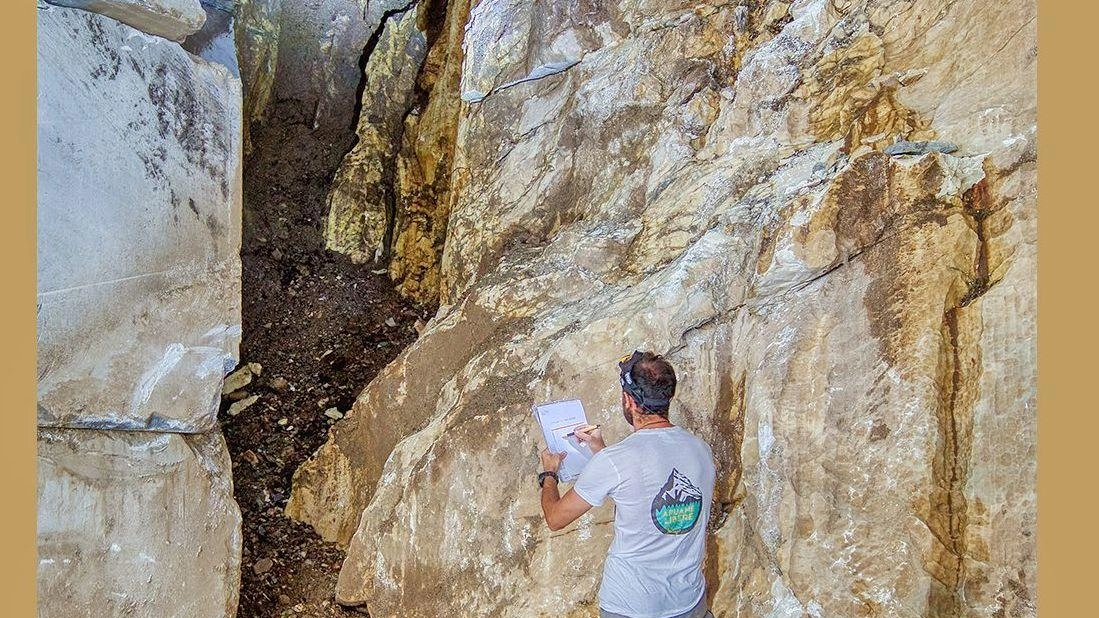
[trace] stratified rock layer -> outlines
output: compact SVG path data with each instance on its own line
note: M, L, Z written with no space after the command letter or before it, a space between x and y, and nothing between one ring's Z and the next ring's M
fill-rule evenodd
M233 499L230 456L219 433L192 435L161 433L55 429L41 429L38 440L38 545L39 617L46 618L141 616L231 617L235 615L241 553L240 513Z
M109 18L76 10L54 8L39 10L38 49L38 425L203 432L215 427L222 377L236 362L240 331L240 85L223 66L195 59L173 42L147 36Z
M142 31L176 41L181 41L189 35L199 30L205 22L206 15L198 0L46 0L53 4L92 11L113 18Z
M705 568L714 613L721 616L1034 616L1035 608L1036 29L1034 4L806 0L709 4L637 1L572 10L556 3L481 1L465 24L458 108L439 292L443 304L418 341L374 380L312 459L299 469L287 511L348 548L336 599L380 617L597 615L596 593L613 507L598 508L561 533L550 533L541 519L535 480L540 439L529 406L538 401L578 396L612 441L623 437L615 359L634 348L653 349L672 360L681 379L672 419L707 438L720 462L716 508ZM950 142L958 147L892 156L883 150L897 140ZM467 19L455 10L451 32Z

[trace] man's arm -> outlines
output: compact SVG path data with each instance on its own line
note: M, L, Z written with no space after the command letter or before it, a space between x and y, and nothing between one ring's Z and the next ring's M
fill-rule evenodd
M546 477L541 488L541 505L545 519L550 530L556 531L566 527L593 507L571 490L561 498L555 477ZM541 455L543 470L557 472L564 454L554 454L545 449Z

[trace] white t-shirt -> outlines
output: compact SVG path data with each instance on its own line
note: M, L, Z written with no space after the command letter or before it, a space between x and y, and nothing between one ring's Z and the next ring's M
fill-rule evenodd
M614 538L605 563L599 597L600 607L606 611L634 618L667 618L690 610L701 598L705 591L702 562L715 478L715 467L711 449L706 443L679 426L636 431L625 439L596 453L583 470L573 488L577 495L592 506L600 506L609 495L615 503Z

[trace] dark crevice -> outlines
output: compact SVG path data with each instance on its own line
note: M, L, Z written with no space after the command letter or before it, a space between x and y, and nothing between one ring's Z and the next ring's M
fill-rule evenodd
M722 585L720 574L722 548L717 539L717 534L726 524L731 515L744 499L741 483L743 468L742 454L746 405L747 372L742 370L737 379L728 371L720 372L721 378L719 385L717 402L713 412L714 431L712 441L714 455L718 465L710 518L706 539L706 553L703 568L707 581L712 583L706 595L711 604Z
M992 284L990 277L988 243L988 219L992 212L989 205L988 185L987 180L982 180L969 190L963 197L963 201L966 207L966 211L973 221L973 227L978 239L978 249L975 261L975 278L960 303L961 308L967 306L988 291Z
M419 109L419 103L414 101L402 115L394 141L394 148L393 155L383 167L383 193L385 212L385 228L382 240L380 263L388 264L392 255L394 238L396 228L398 209L398 197L397 193L398 181L398 166L407 127L408 117Z
M223 399L220 420L233 463L234 494L242 515L243 550L238 618L266 618L290 614L326 618L355 615L342 610L332 598L344 551L324 541L309 527L283 515L295 470L325 442L335 413L346 414L369 381L417 337L414 322L430 318L434 308L417 306L400 297L388 277L371 272L371 266L355 264L345 256L325 249L321 226L327 210L327 198L335 172L357 137L342 121L319 133L302 121L301 101L289 96L272 100L267 121L252 132L253 151L244 164L242 246L242 363L260 363L263 372L247 386ZM376 46L388 19L401 12L400 8L386 13L363 53L363 63ZM227 414L231 404L257 395L258 399L238 414Z

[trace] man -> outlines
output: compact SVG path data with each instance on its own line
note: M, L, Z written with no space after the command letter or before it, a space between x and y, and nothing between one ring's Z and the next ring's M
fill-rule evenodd
M706 603L702 561L715 477L713 454L706 443L668 420L669 406L676 389L676 377L672 366L660 356L636 351L619 361L623 413L634 432L616 445L606 446L600 430L591 426L575 432L576 437L595 453L573 486L563 497L559 495L556 472L564 455L542 451L541 458L544 471L539 476L542 509L551 531L563 528L609 496L615 503L614 538L606 560L598 599L602 618L712 618Z

